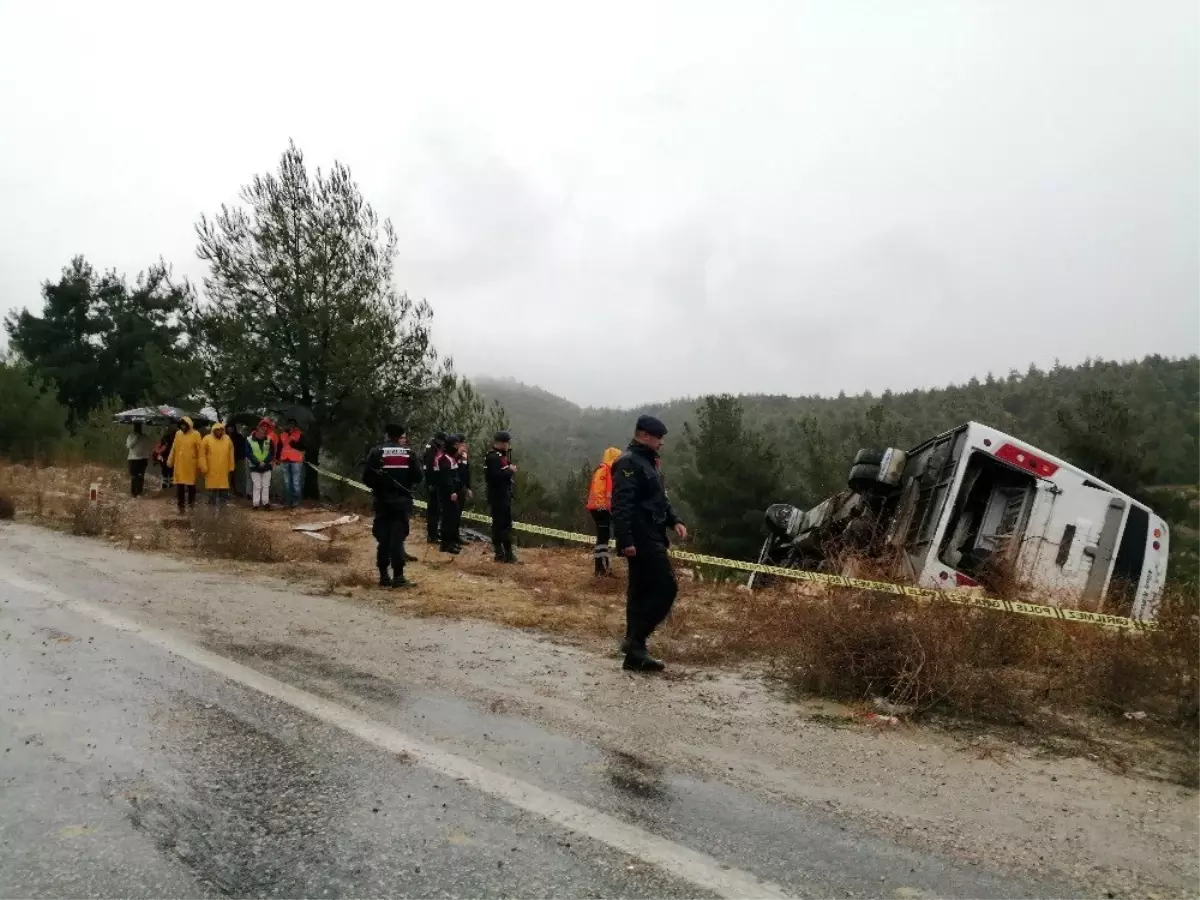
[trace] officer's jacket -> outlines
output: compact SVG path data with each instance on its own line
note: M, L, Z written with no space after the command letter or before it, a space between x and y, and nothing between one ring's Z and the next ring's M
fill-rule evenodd
M373 490L376 508L397 508L411 503L414 489L422 480L422 471L416 455L410 448L389 442L370 451L364 465L363 482Z
M489 500L495 503L502 503L511 498L513 487L513 473L509 467L511 462L508 452L494 447L487 452L485 457L484 476Z
M635 441L618 458L612 465L612 524L619 551L631 546L644 550L664 550L668 545L667 529L672 528L679 520L667 497L656 452Z
M460 489L460 477L458 471L458 462L455 456L440 449L434 459L434 482L440 496L445 500L452 494L456 494Z

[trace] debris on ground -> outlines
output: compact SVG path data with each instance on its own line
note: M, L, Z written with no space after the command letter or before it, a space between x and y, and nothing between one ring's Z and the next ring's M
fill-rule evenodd
M314 523L304 523L293 525L292 530L308 533L317 532L337 526L352 524L358 521L360 517L356 515L349 514L330 521Z
M915 710L914 706L906 704L896 704L882 697L876 696L872 702L875 709L886 716L890 716L894 717L911 715Z
M875 726L888 727L899 726L900 720L896 715L882 715L874 713L867 713L864 717L868 725Z

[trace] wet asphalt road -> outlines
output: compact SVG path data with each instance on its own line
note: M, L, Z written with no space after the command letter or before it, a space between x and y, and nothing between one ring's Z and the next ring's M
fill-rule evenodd
M105 594L126 586L38 574L50 563L0 546L0 896L571 896L738 896L776 891L792 896L1051 896L1075 893L1067 887L1006 878L856 834L835 819L749 796L724 785L657 768L456 698L421 692L287 643L244 643L220 633L201 644L185 636L132 633L103 608ZM469 747L483 774L464 771L458 749ZM246 672L271 675L265 688Z

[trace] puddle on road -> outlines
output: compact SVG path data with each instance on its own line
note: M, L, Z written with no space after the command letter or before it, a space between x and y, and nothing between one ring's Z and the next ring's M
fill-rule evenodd
M247 664L263 662L273 668L287 672L295 682L329 699L342 699L349 696L395 705L404 702L408 695L407 689L398 683L337 661L299 646L278 642L230 642L211 635L203 644L205 648Z
M607 749L603 750L606 760L604 771L611 785L622 794L642 799L661 802L669 799L663 768L626 751Z
M318 765L267 732L221 708L181 694L171 716L169 753L176 758L182 778L174 786L154 780L127 786L121 793L128 802L127 815L133 827L148 834L162 853L174 857L223 894L230 896L303 896L322 880L317 874L335 869L333 836L346 787L335 782Z

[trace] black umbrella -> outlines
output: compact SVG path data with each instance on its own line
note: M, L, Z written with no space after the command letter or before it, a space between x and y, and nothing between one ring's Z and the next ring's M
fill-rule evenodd
M182 418L186 416L192 419L194 425L201 426L208 424L213 420L195 413L189 413L175 406L160 405L135 408L114 414L113 421L119 424L130 424L167 425L179 422Z
M295 419L301 429L310 429L316 420L310 408L300 404L282 404L270 409L278 425L285 426L289 419Z

